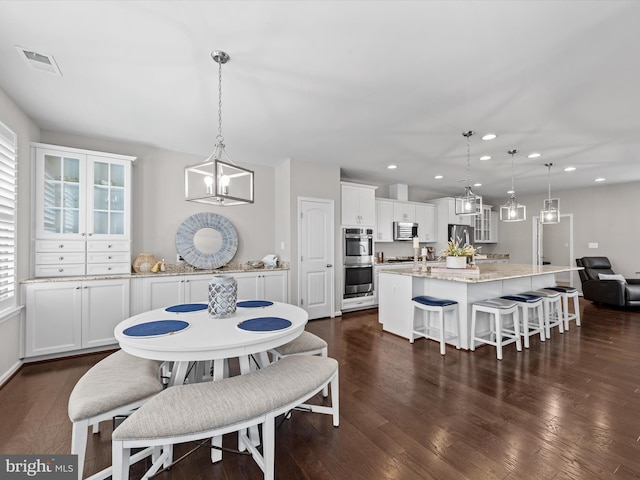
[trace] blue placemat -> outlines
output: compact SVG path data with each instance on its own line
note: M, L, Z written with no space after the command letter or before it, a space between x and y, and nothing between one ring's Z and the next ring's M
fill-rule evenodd
M292 325L292 321L277 317L261 317L257 318L249 319L238 324L238 328L252 332L270 332L285 329Z
M203 310L208 308L207 304L197 303L192 303L190 304L182 304L171 306L166 308L165 311L170 312L191 312Z
M152 337L165 335L174 333L185 329L189 326L189 322L178 320L159 320L150 322L138 324L128 328L123 331L124 335L132 337Z
M237 302L237 307L251 308L264 307L273 305L273 302L269 301L261 300L251 300L247 301L243 301Z

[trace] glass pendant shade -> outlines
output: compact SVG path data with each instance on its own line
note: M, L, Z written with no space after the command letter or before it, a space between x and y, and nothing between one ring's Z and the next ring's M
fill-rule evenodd
M548 186L548 198L544 200L543 207L544 208L540 211L540 215L539 219L541 224L556 224L560 222L560 215L559 198L551 198L551 184L550 180L551 172L551 166L553 166L553 163L548 163L544 165L548 168L549 181Z
M505 205L500 206L500 220L504 222L517 222L526 220L526 206L517 203L516 196L512 195Z
M549 198L544 200L544 206L540 213L540 223L545 224L555 224L560 222L560 217L559 198Z
M212 156L201 164L185 167L185 196L188 201L220 206L228 206L254 203L254 176L253 171L223 161Z
M462 134L467 139L467 183L463 194L455 197L455 215L483 215L482 202L482 197L475 194L472 190L470 178L470 137L475 133L472 131L467 131Z
M186 200L201 203L220 206L228 206L254 203L254 171L237 166L231 160L226 153L222 131L222 65L230 59L229 55L221 51L214 51L211 55L213 59L218 65L218 133L214 152L203 162L199 164L185 167L184 181L185 196ZM223 161L223 155L228 161Z
M482 215L482 197L478 195L474 194L470 185L465 187L465 191L463 195L457 196L455 198L455 215Z
M526 206L522 205L517 202L514 186L514 155L519 152L514 149L508 152L512 158L512 167L511 186L510 197L505 204L500 207L500 220L504 222L518 222L526 220Z

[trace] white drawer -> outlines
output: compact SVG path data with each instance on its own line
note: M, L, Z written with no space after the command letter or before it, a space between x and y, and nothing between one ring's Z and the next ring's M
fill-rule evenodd
M85 252L85 241L53 240L37 240L35 246L36 252Z
M121 274L127 274L131 273L131 265L128 263L116 263L112 264L87 264L87 275L98 275Z
M93 240L88 242L87 243L87 251L92 252L108 252L112 251L125 252L129 252L130 248L130 241L119 241Z
M121 252L116 251L112 252L103 252L87 253L87 263L93 264L98 263L110 264L115 263L129 263L130 257L129 252Z
M85 252L79 252L59 251L61 252L47 253L39 252L35 254L35 263L38 265L56 265L77 264L84 263L85 259Z
M76 276L81 276L85 274L85 265L83 264L55 265L36 265L35 270L35 277L53 277Z

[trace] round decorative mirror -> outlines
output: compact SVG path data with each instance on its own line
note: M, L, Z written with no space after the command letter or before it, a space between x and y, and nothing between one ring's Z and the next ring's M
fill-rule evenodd
M237 233L231 223L225 217L212 213L205 212L195 214L187 218L180 226L176 234L176 247L178 252L187 263L197 268L204 269L215 269L225 265L231 260L237 251L238 241Z
M216 230L212 228L202 228L196 232L193 238L194 245L197 249L206 254L211 254L216 252L222 247L222 235Z

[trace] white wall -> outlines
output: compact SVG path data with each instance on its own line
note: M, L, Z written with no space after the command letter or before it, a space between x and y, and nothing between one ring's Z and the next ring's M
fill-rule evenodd
M33 121L26 116L5 93L1 88L0 91L0 120L17 134L18 142L17 189L18 216L16 220L16 275L18 279L24 278L28 275L29 263L29 251L30 219L29 215L30 203L30 142L40 140L40 131ZM0 319L0 384L20 366L21 338L21 327L24 316L23 311L19 314L13 314ZM18 288L16 303L20 304L20 292Z
M201 162L205 158L155 148L47 131L43 131L41 142L137 156L133 171L132 254L133 258L141 252L154 254L158 259L163 258L170 263L176 262L175 234L181 223L192 214L200 212L212 212L227 218L238 232L239 244L234 261L258 260L275 251L274 200L274 168L251 164L241 159L233 159L238 165L255 170L255 204L219 207L184 201L184 167Z
M290 188L288 202L290 206L289 217L290 228L291 274L291 292L290 303L298 304L298 267L297 260L299 256L297 238L298 221L297 212L298 197L307 197L323 199L329 199L334 201L334 223L335 241L334 248L335 256L334 260L335 306L334 310L338 311L341 305L342 255L340 244L341 235L340 224L340 214L341 210L340 169L334 165L315 164L297 160L290 161L289 182Z
M552 196L560 198L560 209L563 214L573 214L574 230L574 258L586 256L605 256L610 259L614 271L630 278L640 278L640 256L635 254L640 237L640 217L636 211L640 202L640 182L612 185L602 184L587 188L563 191L554 191ZM500 223L499 228L500 241L495 250L510 254L511 263L532 263L533 230L531 218L539 215L545 194L535 196L518 197L519 202L527 205L527 222ZM598 249L588 248L588 243L598 243Z

